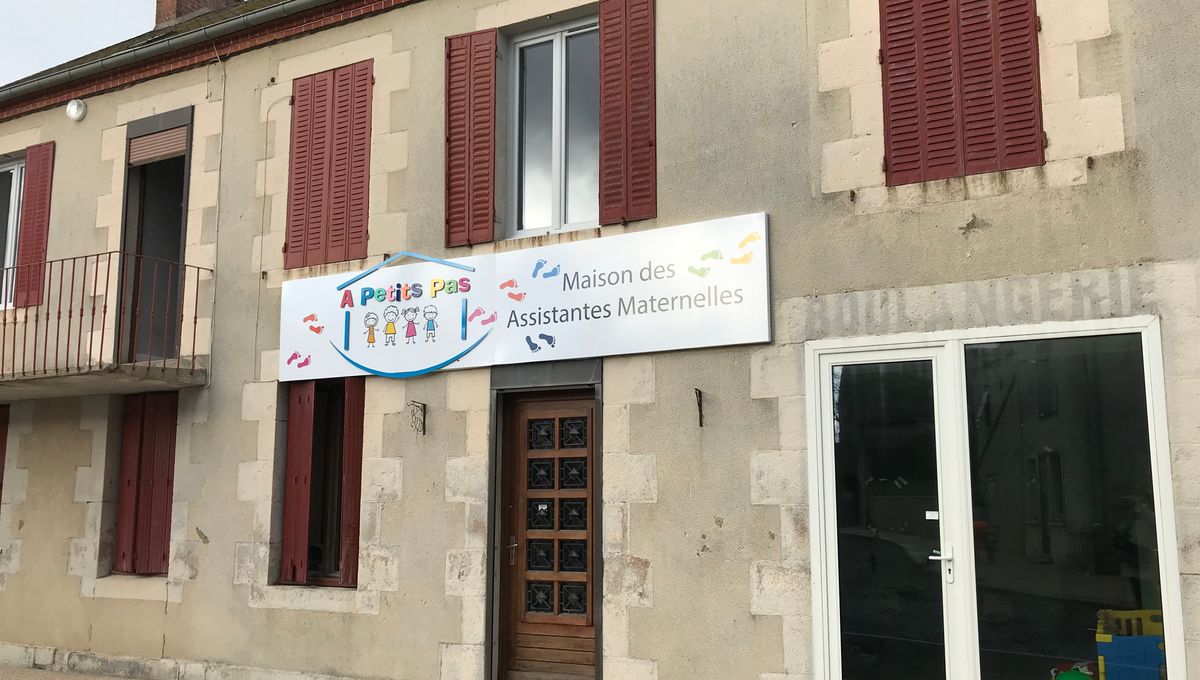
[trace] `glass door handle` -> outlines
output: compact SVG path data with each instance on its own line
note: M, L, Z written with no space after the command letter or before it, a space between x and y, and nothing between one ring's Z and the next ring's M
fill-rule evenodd
M945 546L944 551L934 550L933 554L928 557L929 561L944 562L951 562L953 559L953 552L951 546Z
M517 542L515 537L510 537L511 543L506 546L509 551L509 562L510 566L516 565L516 551L520 544Z
M927 557L930 561L942 563L943 567L944 576L947 583L954 583L953 553L952 546L947 545L940 550L934 550L934 554Z

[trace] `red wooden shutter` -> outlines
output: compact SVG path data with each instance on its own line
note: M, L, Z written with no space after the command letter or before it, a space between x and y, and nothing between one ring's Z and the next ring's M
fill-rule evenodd
M1043 127L1038 40L1038 19L1035 0L995 0L998 39L1000 95L1001 125L1003 144L1000 155L1000 170L1040 165L1045 162L1045 136Z
M371 122L372 73L373 61L366 61L333 71L332 124L329 188L330 207L325 262L334 262L365 257L367 244L366 233L367 224Z
M888 184L892 185L959 176L963 174L961 115L957 53L959 39L955 0L881 0L883 40L885 144Z
M285 583L302 584L307 580L308 532L314 420L315 381L289 383L289 393L283 512L282 561L280 581Z
M2 405L0 408L0 503L3 499L4 476L6 455L8 434L10 415L10 405Z
M309 193L315 189L311 166L311 149L310 140L313 125L315 76L306 76L293 81L292 113L289 168L289 192L287 208L287 225L285 239L285 268L293 268L305 266L305 238L309 222Z
M142 428L145 406L145 395L138 394L126 396L123 401L123 417L121 455L119 472L118 511L116 530L116 546L113 570L119 573L134 573L135 540L137 527L137 514Z
M1036 10L1033 0L881 0L883 35L885 146L889 186L1038 165L1044 162L1037 46Z
M285 248L285 267L293 268L366 257L369 188L373 61L367 61L296 79L293 84L293 100L287 234Z
M352 133L350 141L350 171L347 242L346 259L359 259L367 257L371 137L372 133L373 71L373 60L368 60L352 66L352 103L350 112L352 121Z
M446 49L446 242L447 247L490 242L494 239L496 75L497 31L493 29L447 38Z
M24 180L18 240L17 263L18 267L15 278L14 304L18 307L36 306L41 303L42 297L44 263L46 259L50 215L55 146L55 142L47 142L26 148Z
M347 586L356 585L357 577L360 525L360 509L363 435L365 404L365 377L351 377L344 380L344 405L341 510L341 537L340 554L341 584Z
M169 560L174 458L177 416L178 392L145 394L144 412L140 442L141 446L134 552L134 572L141 575L167 574Z
M600 49L600 223L607 224L654 218L657 211L657 173L656 144L655 25L653 0L601 0L599 13Z

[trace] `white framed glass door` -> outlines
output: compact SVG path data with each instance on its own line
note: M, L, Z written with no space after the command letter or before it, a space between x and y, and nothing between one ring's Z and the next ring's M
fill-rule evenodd
M932 679L959 678L967 660L961 652L960 632L969 613L963 593L970 583L959 574L963 510L954 500L953 480L961 476L960 458L949 451L956 439L951 420L940 415L954 400L957 389L946 348L936 347L831 353L821 356L820 436L824 453L819 468L824 533L829 550L824 551L826 610L833 620L828 641L830 678L876 678L904 668L903 676Z
M810 443L816 662L815 677L855 680L890 676L992 680L1020 678L1144 678L1185 677L1178 569L1157 319L1136 319L809 343Z

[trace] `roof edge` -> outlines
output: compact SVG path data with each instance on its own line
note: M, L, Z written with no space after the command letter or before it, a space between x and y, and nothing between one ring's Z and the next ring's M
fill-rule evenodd
M340 0L284 0L278 3L187 32L168 36L89 62L18 81L0 88L0 105L46 89L61 86L123 67L133 65L157 56L196 45L334 3Z

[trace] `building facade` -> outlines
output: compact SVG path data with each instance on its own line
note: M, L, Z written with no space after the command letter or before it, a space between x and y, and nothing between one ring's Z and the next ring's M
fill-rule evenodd
M657 679L785 680L882 677L1196 677L1200 672L1200 494L1189 480L1200 459L1200 247L1192 193L1200 131L1194 121L1197 19L1168 4L1135 0L808 0L788 3L709 0L252 0L242 3L162 2L152 33L0 89L0 227L5 227L0 346L0 423L0 663L152 678ZM656 262L668 262L688 298L621 326L611 319L538 320L533 334L507 314L536 285ZM386 275L397 267L471 265L472 274L441 275L443 298L477 287L460 320L408 285L347 285L352 302L300 317L310 283ZM361 357L427 354L462 331L525 340L529 353L381 368ZM744 285L745 314L699 303L711 280L717 300L740 263L764 274ZM527 278L494 276L504 262L537 262ZM327 372L318 352L337 351L347 362ZM655 293L644 279L612 297ZM719 249L699 237L728 225ZM557 327L587 347L567 353Z

